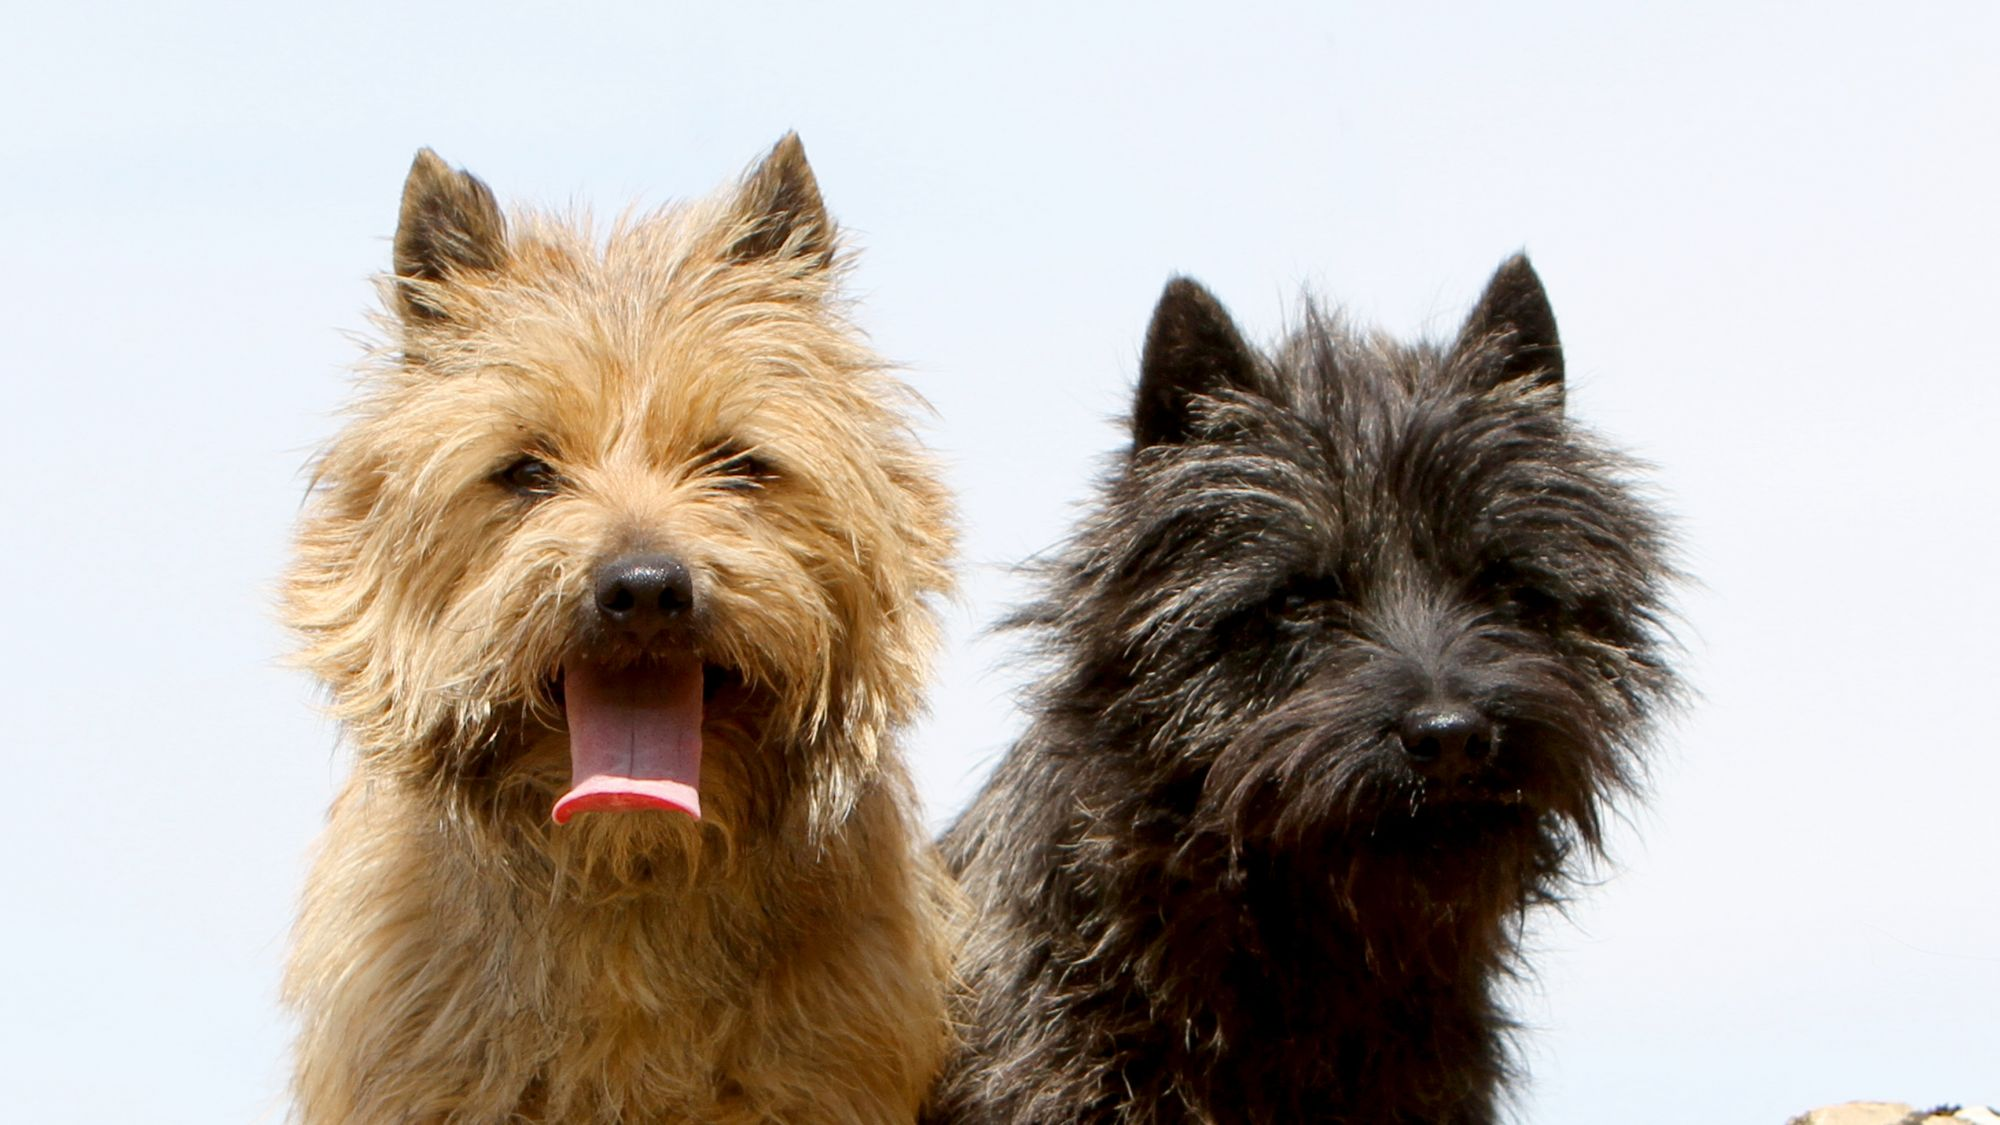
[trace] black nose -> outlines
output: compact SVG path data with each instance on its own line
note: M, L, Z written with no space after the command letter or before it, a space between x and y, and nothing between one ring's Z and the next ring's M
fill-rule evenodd
M643 641L691 610L694 602L693 580L686 566L671 556L656 554L637 554L619 557L599 567L595 583L595 601L602 618Z
M1426 775L1441 780L1456 778L1480 768L1491 755L1495 731L1492 723L1476 709L1464 705L1432 703L1418 706L1405 715L1399 733L1405 751L1415 768Z

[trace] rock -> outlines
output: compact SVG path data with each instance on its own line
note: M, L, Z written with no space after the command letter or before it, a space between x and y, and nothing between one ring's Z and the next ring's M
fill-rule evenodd
M1942 1105L1934 1108L1919 1110L1907 1104L1882 1102L1851 1102L1844 1104L1816 1109L1791 1119L1786 1125L1960 1125L1965 1122L1980 1125L2000 1125L2000 1114L1990 1107Z

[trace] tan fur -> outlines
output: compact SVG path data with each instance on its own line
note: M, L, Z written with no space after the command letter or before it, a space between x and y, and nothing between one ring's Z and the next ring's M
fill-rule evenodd
M922 841L894 732L917 712L936 627L930 601L950 586L951 514L933 468L908 432L912 397L858 341L838 302L834 237L796 138L787 138L743 183L711 200L617 223L601 243L585 222L524 213L503 220L482 184L423 152L410 175L387 298L389 343L364 373L352 420L323 455L285 592L285 612L359 755L311 874L285 989L302 1022L295 1095L303 1122L909 1122L945 1049L946 887ZM549 808L570 781L567 743L553 685L590 605L592 568L616 552L672 549L692 572L703 613L694 640L704 660L734 673L705 711L701 821L670 812L590 813L557 828ZM497 476L524 453L545 459L564 479L557 494L528 501ZM773 472L755 487L729 487L714 465L718 448L753 451Z

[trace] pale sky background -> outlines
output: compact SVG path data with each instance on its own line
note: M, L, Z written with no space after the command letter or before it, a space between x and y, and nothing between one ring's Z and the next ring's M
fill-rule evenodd
M1573 412L1650 461L1686 541L1688 671L1704 698L1670 734L1650 801L1618 836L1615 862L1569 913L1535 927L1520 1118L1555 1125L1779 1121L1812 1104L1849 1099L2000 1101L2000 752L1996 308L2000 306L2000 7L1993 3L1498 4L1138 5L839 6L827 4L10 4L0 52L0 446L7 458L0 685L13 808L0 827L0 1121L259 1123L281 1118L289 1027L274 994L306 851L346 761L270 610L311 452L332 432L412 151L429 144L512 199L618 207L707 192L797 127L831 206L863 251L853 278L865 327L938 409L931 431L963 499L967 579L929 722L908 739L933 820L949 818L1019 726L1006 642L974 639L1020 592L1004 568L1060 539L1119 433L1149 307L1170 273L1197 275L1266 340L1310 288L1399 333L1451 331L1496 263L1525 246L1550 289L1568 348Z

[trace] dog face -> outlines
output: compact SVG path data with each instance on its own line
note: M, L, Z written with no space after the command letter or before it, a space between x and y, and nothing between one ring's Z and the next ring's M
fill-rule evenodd
M1438 348L1356 337L1317 315L1271 360L1248 349L1221 305L1191 281L1168 286L1149 333L1134 416L1134 449L1113 480L1108 507L1082 533L1080 590L1064 595L1074 624L1046 620L1092 677L1105 709L1151 757L1148 770L1181 771L1197 830L1224 834L1239 847L1389 864L1385 895L1424 889L1465 907L1465 884L1488 882L1495 912L1514 903L1517 886L1553 873L1570 838L1595 843L1602 800L1631 782L1648 718L1675 690L1662 653L1666 535L1629 488L1630 466L1563 418L1562 358L1546 297L1526 261L1504 266L1453 343ZM1523 880L1491 879L1490 864L1516 865ZM1369 880L1349 871L1337 883L1351 896Z
M286 604L308 646L304 661L331 687L336 710L375 766L435 789L453 809L550 817L636 808L729 830L774 824L803 792L812 821L834 818L874 768L879 734L911 716L934 628L924 599L948 587L949 506L908 430L912 396L883 372L844 319L835 292L834 233L799 145L790 137L739 185L718 199L617 223L601 247L585 224L529 215L505 221L482 183L423 152L409 175L388 293L397 348L367 373L355 418L323 457Z

